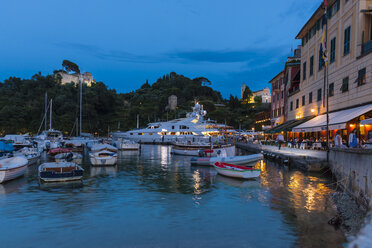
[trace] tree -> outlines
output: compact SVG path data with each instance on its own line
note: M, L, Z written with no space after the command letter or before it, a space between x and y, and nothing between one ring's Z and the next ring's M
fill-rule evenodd
M198 78L194 78L193 81L197 82L204 86L209 85L211 85L210 79L209 81L207 78L203 77L196 77Z
M254 102L257 103L262 103L262 96L255 96L254 98Z
M73 62L72 62L68 60L63 60L62 65L65 69L68 72L72 72L70 71L80 74L80 70L78 65Z
M247 100L245 99L249 100L253 94L250 88L248 87L250 86L246 86L246 87L243 94L243 100Z

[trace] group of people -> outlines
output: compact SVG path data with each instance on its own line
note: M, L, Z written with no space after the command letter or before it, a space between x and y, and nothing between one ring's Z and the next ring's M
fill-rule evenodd
M335 136L333 140L330 139L330 143L333 144L334 147L339 148L355 148L364 147L360 145L356 129L355 129L349 134L348 141L348 142L342 139L341 132L340 130L337 131ZM289 140L288 142L295 146L299 147L299 144L306 142L306 144L321 143L322 148L326 147L326 139L321 139L323 138L317 139L312 138L303 140L301 139L296 138L293 140ZM282 144L286 142L283 135L282 134L278 134L276 141L277 144L280 151ZM372 138L371 141L372 143Z

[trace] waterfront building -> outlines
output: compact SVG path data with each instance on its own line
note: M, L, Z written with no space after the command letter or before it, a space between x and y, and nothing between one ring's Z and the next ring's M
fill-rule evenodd
M241 87L241 100L243 100L247 103L255 103L254 98L258 96L259 97L261 97L262 101L262 103L270 103L271 101L271 96L270 89L267 87L261 90L256 91L252 92L252 95L249 100L245 99L243 99L244 92L247 86L243 83Z
M271 126L274 127L279 125L285 122L285 115L284 117L286 103L285 105L285 95L284 95L286 87L285 88L284 74L284 70L278 74L269 82L271 85L272 90L271 111L271 116L270 114L271 122Z
M257 131L261 131L269 129L271 126L271 124L270 111L263 111L256 114L255 114L254 118L255 122L255 130Z
M56 71L54 72L54 76L59 80L62 85L69 83L79 84L79 74L77 73L73 73L71 74L65 71L61 70L60 71ZM91 86L92 83L95 82L91 73L90 72L86 72L81 74L80 75L82 82L88 86Z
M328 61L328 93L325 80L325 67L321 57L320 48L322 40L322 20L324 13L324 6L323 2L295 37L302 40L301 55L301 77L298 89L288 95L288 120L292 120L313 117L315 118L298 126L292 130L303 137L315 132L317 137L326 135L326 100L328 94L331 136L335 135L336 130L343 130L344 139L355 128L359 129L361 135L369 133L372 127L364 126L359 126L359 121L372 116L372 14L372 0L328 0L327 18L328 32L327 39Z

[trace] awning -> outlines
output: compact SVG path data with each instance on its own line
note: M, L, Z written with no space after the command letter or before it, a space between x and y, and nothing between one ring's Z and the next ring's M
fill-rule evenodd
M371 125L372 123L372 118L370 119L368 119L362 120L360 124L363 125Z
M354 108L344 110L331 113L329 113L329 130L344 129L346 128L346 123L351 120L364 114L372 110L372 104L368 104L370 105L366 105ZM300 125L293 128L292 131L295 132L312 132L325 131L327 123L326 122L326 114L322 114Z
M283 129L288 125L293 123L297 120L291 120L286 122L285 122L277 126L272 128L272 129L267 130L263 133L275 134L273 133L279 133L285 130Z

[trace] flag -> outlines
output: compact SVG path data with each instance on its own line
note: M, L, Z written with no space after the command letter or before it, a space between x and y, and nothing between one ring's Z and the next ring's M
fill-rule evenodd
M327 0L324 0L324 6L327 7L328 7L328 3Z
M322 19L322 32L323 30L320 47L319 56L321 56L322 61L322 65L323 65L327 66L328 58L327 46L326 37L326 28L323 27L327 25L327 9L326 7ZM328 5L327 0L324 0L324 5L327 7Z

